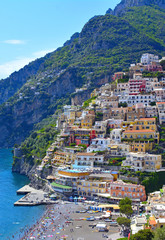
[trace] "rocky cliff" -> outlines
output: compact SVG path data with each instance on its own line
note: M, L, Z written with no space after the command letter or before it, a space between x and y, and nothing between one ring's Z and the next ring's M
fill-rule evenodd
M121 15L125 12L126 12L128 8L142 6L150 6L155 5L163 9L165 9L165 1L163 0L122 0L116 7L114 10L114 12L112 9L108 9L107 14L111 14L116 15L116 16Z

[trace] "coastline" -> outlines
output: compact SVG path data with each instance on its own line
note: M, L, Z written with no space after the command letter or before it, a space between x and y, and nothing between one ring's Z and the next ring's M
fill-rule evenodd
M46 205L46 208L42 215L41 214L40 218L35 221L36 222L32 224L25 228L23 234L19 240L24 240L29 239L29 237L33 231L33 229L35 229L44 219L45 218L48 216L49 211L50 211L52 210L54 206L52 205Z
M27 240L34 239L38 240L41 239L45 239L62 240L60 239L73 240L78 239L89 240L89 235L91 240L98 240L102 239L103 235L109 240L117 240L120 236L119 234L121 230L119 226L115 227L111 227L107 224L108 229L108 233L99 232L95 227L90 227L97 224L101 221L100 220L96 220L93 222L86 221L88 220L86 219L92 215L97 217L103 213L99 212L95 212L91 213L91 211L87 212L82 212L89 206L81 202L77 203L71 202L66 202L60 201L59 204L49 206L41 218L33 225L30 228L26 229L24 235L18 240Z
M49 205L48 204L45 211L38 221L24 230L24 235L18 240L29 240L34 238L35 239L47 239L48 236L52 236L55 237L54 239L61 239L61 235L60 238L58 238L58 235L62 232L63 228L65 225L65 221L70 218L70 214L72 210L74 213L76 209L81 207L79 205L75 205L75 203L63 203L63 201L62 200L59 204Z

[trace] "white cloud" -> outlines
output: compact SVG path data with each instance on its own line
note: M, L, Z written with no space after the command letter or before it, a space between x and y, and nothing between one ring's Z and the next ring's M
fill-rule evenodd
M47 49L49 50L44 50L32 53L32 56L30 57L26 57L18 58L12 61L10 61L0 65L0 79L8 77L9 75L15 71L17 71L24 67L26 65L30 62L36 59L37 58L43 57L44 56L48 53L54 51L54 49Z
M47 53L52 52L56 49L50 49L48 50L43 50L36 52L33 53L33 55L35 58L39 58L45 56Z
M17 59L9 62L3 63L5 64L0 65L0 80L1 78L5 78L7 77L12 73L15 71L17 71L23 67L31 61L34 59L27 58L23 58L21 59Z
M25 44L26 42L27 41L13 39L11 40L7 40L3 41L3 43L15 45Z

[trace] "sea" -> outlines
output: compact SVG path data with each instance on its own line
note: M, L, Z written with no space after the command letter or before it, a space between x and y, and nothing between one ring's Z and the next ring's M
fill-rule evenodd
M12 173L12 161L13 163L12 154L12 149L0 149L0 240L12 239L16 240L20 239L23 235L24 231L34 224L43 214L47 207L40 205L42 206L35 206L31 207L23 206L14 206L14 202L15 202L23 196L18 194L17 196L16 191L25 185L29 183L29 179L25 176L21 175L17 173Z

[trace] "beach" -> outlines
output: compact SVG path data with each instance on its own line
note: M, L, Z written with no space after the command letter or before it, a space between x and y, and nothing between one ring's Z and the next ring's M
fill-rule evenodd
M78 204L60 201L59 204L49 206L45 213L42 217L36 224L29 228L24 231L24 235L20 240L41 239L52 239L58 240L62 239L71 240L93 240L108 239L115 240L120 237L119 233L121 228L117 227L110 227L108 223L107 224L108 232L99 232L96 228L91 225L97 223L104 220L98 220L90 222L85 219L92 216L99 216L102 214L99 212L79 212L84 210L87 206L82 203L78 203Z

